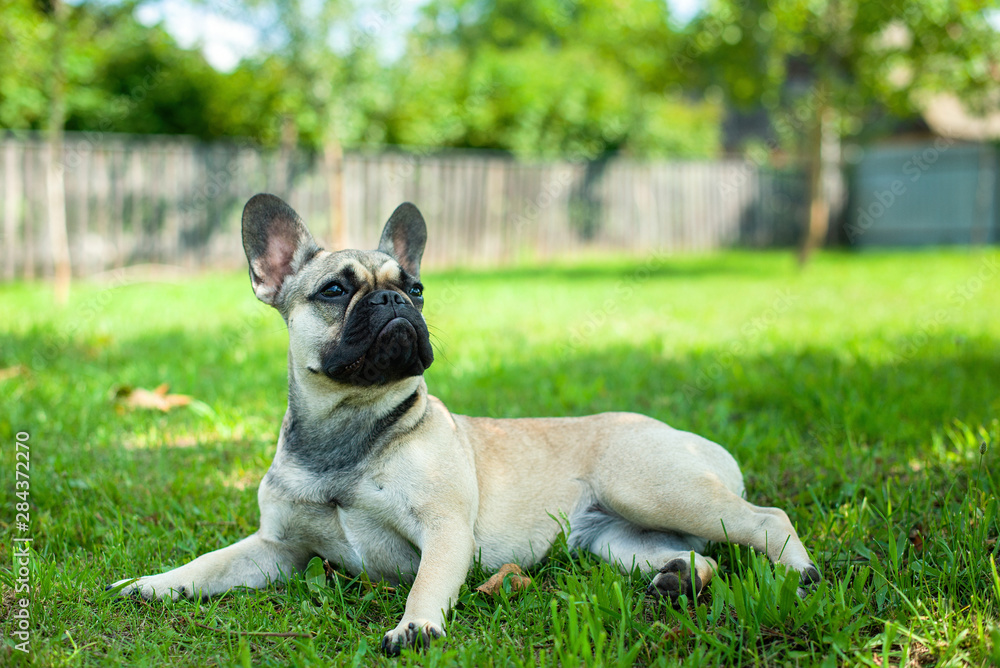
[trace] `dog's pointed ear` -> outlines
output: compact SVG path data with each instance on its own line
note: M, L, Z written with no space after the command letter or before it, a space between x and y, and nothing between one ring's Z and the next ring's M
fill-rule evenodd
M269 194L257 194L249 200L244 209L242 219L242 236L244 249L249 263L252 287L257 297L263 302L277 308L283 283L317 253L320 249L296 212L280 198Z
M406 201L397 207L388 220L381 235L378 250L388 254L395 258L406 272L414 277L419 277L420 264L427 238L426 224L423 217L415 205Z

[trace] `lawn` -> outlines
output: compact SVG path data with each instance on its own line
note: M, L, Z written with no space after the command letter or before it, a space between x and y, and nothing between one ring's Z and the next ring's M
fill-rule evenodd
M230 594L207 602L149 603L117 600L102 589L117 578L160 572L254 532L258 517L256 488L270 461L285 403L287 338L280 316L255 301L245 274L216 274L178 282L78 284L70 307L56 309L45 285L0 285L0 380L3 451L0 527L7 538L31 536L29 655L14 649L21 597L11 556L0 570L3 665L464 665L996 665L1000 660L1000 581L996 568L1000 474L1000 252L992 250L821 255L803 272L783 253L599 260L497 271L450 271L425 275L427 311L438 359L427 373L429 388L455 412L491 416L578 415L607 410L637 410L725 444L742 464L752 502L786 508L826 579L806 600L794 597L795 579L745 548L710 546L723 571L695 603L676 609L644 597L645 582L558 544L527 590L490 597L473 591L490 574L474 568L449 621L447 641L390 661L376 653L381 636L401 615L407 591L316 568L282 588ZM128 387L152 389L162 383L195 401L172 411L127 410L115 396ZM19 532L15 519L15 437L17 432L30 433L29 529Z

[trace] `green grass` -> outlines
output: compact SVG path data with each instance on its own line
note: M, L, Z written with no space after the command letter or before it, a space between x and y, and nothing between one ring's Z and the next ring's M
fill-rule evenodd
M822 255L802 273L787 255L731 253L704 257L586 262L506 271L437 273L426 276L426 310L439 357L426 376L430 387L454 412L495 416L577 415L606 410L640 411L727 445L744 469L752 502L786 508L827 580L805 601L794 597L795 578L744 548L712 546L723 573L693 605L677 610L645 598L641 576L622 577L602 562L556 547L527 592L491 599L471 591L489 574L474 570L449 621L447 642L388 661L375 652L382 634L401 616L407 588L392 592L361 579L312 573L278 589L228 595L203 604L120 602L102 589L117 578L159 572L248 535L257 525L256 486L269 464L284 408L287 338L280 317L254 300L245 275L212 275L176 284L78 285L69 308L55 309L45 285L0 285L0 369L23 365L21 372L0 382L3 455L0 525L8 545L15 534L14 434L30 431L31 633L31 654L15 651L11 559L0 570L3 665L504 665L995 665L1000 659L1000 579L997 574L1000 382L1000 251ZM113 402L116 387L154 387L164 382L198 402L168 414L123 411Z

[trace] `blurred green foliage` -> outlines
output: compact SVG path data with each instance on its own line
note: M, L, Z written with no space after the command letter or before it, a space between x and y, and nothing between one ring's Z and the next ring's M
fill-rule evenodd
M225 13L256 25L262 36L261 48L228 73L213 69L198 50L182 49L161 26L145 26L134 17L141 0L83 0L71 7L66 50L68 130L250 137L266 146L296 143L317 148L334 141L348 148L387 145L497 149L525 157L567 156L586 160L617 151L635 157L712 157L722 150L721 125L727 109L736 106L766 111L778 139L791 144L815 121L809 117L817 95L830 102L842 136L885 131L898 119L916 117L921 97L939 90L955 92L976 109L996 88L1000 73L1000 39L985 17L990 4L976 0L867 3L856 0L714 0L686 26L673 21L664 0L429 0L393 59L375 52L386 26L399 19L401 3L305 2L298 0L225 0ZM49 111L46 89L54 27L38 0L0 0L0 129L42 129ZM358 18L379 7L375 26Z
M204 138L237 133L248 128L223 101L233 91L232 78L213 69L199 52L181 49L162 28L142 26L133 16L136 1L118 4L86 2L71 7L67 30L66 60L67 94L66 130L158 134L189 134ZM49 106L45 83L52 70L50 58L54 27L41 6L28 0L0 0L0 61L8 65L0 68L0 127L35 130L45 127Z
M429 134L437 145L501 148L522 155L565 155L588 158L620 150L636 156L705 157L718 152L721 106L702 101L699 94L681 91L685 74L671 66L671 54L682 45L680 34L671 26L665 6L657 0L614 1L610 0L545 0L533 3L503 0L483 4L474 0L434 0L428 5L410 40L407 62L399 73L402 103L392 109L386 123L390 142L423 143Z
M930 95L942 92L956 93L974 111L982 111L982 102L1000 88L1000 36L988 20L988 11L998 11L995 0L964 0L953 2L934 0L895 0L888 2L866 2L858 0L714 0L711 11L702 15L693 23L692 40L684 47L682 63L698 65L693 71L702 86L720 85L731 102L742 107L764 107L776 119L779 132L795 132L818 107L833 107L841 136L853 136L886 132L895 119L915 117Z

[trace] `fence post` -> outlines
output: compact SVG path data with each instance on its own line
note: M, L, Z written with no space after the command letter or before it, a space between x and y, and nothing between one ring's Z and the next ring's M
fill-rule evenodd
M3 214L5 258L4 278L9 281L15 277L16 250L18 246L16 242L19 212L24 208L22 204L23 198L21 173L24 164L23 149L20 143L7 138L4 148L4 209ZM17 161L20 154L21 161Z

